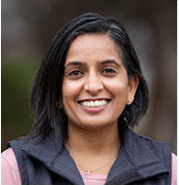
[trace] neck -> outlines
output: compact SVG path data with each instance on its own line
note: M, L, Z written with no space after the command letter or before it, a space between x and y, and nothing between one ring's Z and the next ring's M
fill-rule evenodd
M68 150L72 153L79 153L79 155L83 155L91 157L91 156L98 155L98 157L101 153L103 156L106 155L110 155L116 152L117 149L119 149L120 144L118 128L117 123L111 126L102 128L97 128L89 129L79 128L73 124L69 124L68 131L68 135L69 135L68 139L65 144Z
M73 124L69 124L68 130L68 134L69 136L67 141L66 139L65 145L76 164L83 166L84 168L91 169L97 169L105 164L109 164L107 163L115 158L113 157L117 157L117 153L119 149L120 144L118 128L117 123L115 124L109 126L109 127L90 129L79 128ZM104 174L107 173L111 166L109 165L101 171L101 170L95 172ZM107 171L102 171L105 170Z

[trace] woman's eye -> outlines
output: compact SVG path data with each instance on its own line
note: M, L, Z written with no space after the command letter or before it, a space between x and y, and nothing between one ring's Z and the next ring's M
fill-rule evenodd
M74 70L67 75L71 77L76 77L84 75L84 73L78 70Z
M106 68L102 70L102 73L105 74L109 74L110 76L110 74L114 75L116 72L114 69L110 68Z

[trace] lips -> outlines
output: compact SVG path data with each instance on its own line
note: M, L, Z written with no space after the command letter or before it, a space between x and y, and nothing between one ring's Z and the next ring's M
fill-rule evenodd
M84 107L89 108L95 108L102 107L108 104L111 100L109 99L101 99L99 100L86 100L78 101L79 104Z

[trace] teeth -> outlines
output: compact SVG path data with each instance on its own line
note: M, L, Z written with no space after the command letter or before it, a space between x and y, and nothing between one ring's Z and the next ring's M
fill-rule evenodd
M100 107L105 105L109 102L105 100L98 100L100 101L97 100L95 101L84 101L80 103L82 106L87 107L92 107L90 108L95 107Z
M93 107L94 106L94 102L92 100L90 103L90 107Z
M97 101L95 101L94 106L99 106L99 102Z

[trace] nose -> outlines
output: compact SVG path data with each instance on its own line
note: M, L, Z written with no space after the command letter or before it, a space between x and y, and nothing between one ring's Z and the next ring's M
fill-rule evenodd
M100 91L103 89L103 85L101 80L98 74L94 73L91 73L91 75L90 73L86 79L84 86L84 88L85 90L93 95L95 95Z

